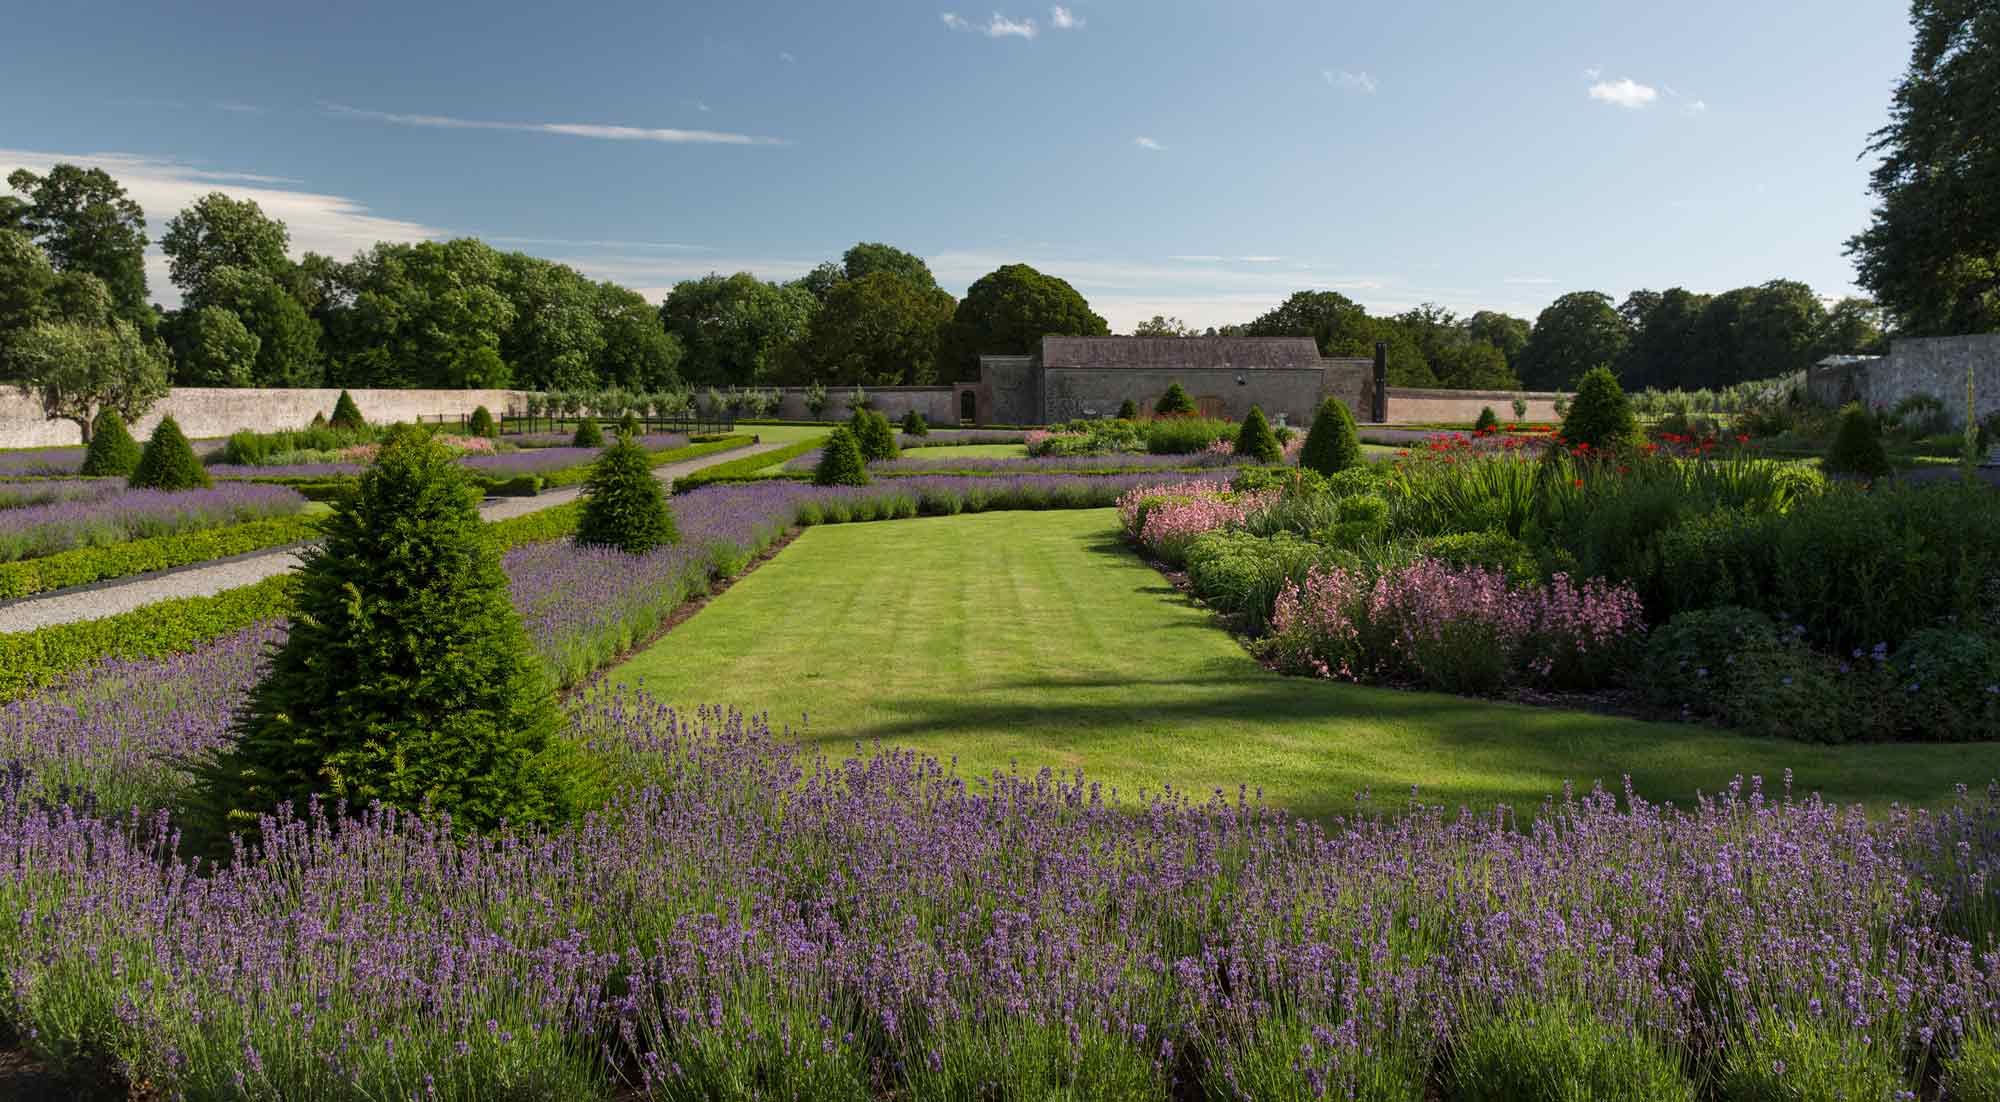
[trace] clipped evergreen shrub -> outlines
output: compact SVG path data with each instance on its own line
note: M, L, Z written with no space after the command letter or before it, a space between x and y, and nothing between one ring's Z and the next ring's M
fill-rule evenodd
M1179 382L1173 382L1155 405L1155 413L1162 416L1192 415L1198 412L1196 404Z
M826 438L814 477L815 484L824 486L847 485L867 485L870 480L860 448L851 430L844 427L835 430Z
M128 480L130 488L174 491L213 486L211 478L194 453L187 439L171 415L163 417L154 430Z
M445 447L417 428L399 427L392 431L351 498L338 502L325 523L323 544L303 552L289 634L235 722L234 746L196 770L195 804L210 827L233 832L255 826L257 815L322 794L357 810L378 801L404 809L449 814L457 825L485 830L503 823L556 823L578 811L586 790L584 762L559 736L561 717L511 601L497 546L483 528L466 475Z
M903 417L901 423L901 431L906 434L920 437L929 436L929 427L923 415L915 409L910 409Z
M472 437L494 438L499 435L493 418L488 408L481 404L473 412L468 423L468 432Z
M582 448L600 448L604 446L604 437L600 426L595 418L587 417L580 421L572 439L572 446Z
M1571 446L1583 445L1600 450L1612 449L1632 443L1637 434L1637 426L1629 401L1616 377L1609 368L1600 366L1587 371L1578 382L1576 392L1562 423L1561 434Z
M619 421L618 432L620 436L636 437L642 434L643 429L640 420L633 411L627 410Z
M1283 449L1260 407L1253 405L1237 433L1235 443L1235 455L1253 457L1258 463L1275 464L1283 459Z
M1859 403L1850 403L1841 410L1837 433L1823 462L1824 469L1837 473L1858 475L1870 478L1880 478L1889 475L1892 469L1880 439L1879 428L1875 417Z
M1495 411L1489 406L1483 407L1474 424L1474 432L1490 432L1497 429L1499 422Z
M348 391L343 389L338 397L332 414L327 421L328 426L336 429L359 430L365 427L365 421Z
M1300 467L1326 475L1358 466L1363 460L1355 423L1349 409L1339 399L1327 398L1318 409L1300 454Z
M896 459L900 453L895 432L885 416L869 409L856 409L850 419L849 428L865 462Z
M1136 404L1133 400L1128 398L1122 402L1117 415L1118 419L1125 420L1133 420L1137 418L1138 412Z
M308 426L310 430L323 430L330 427L328 419L325 413L316 411Z
M596 460L584 485L584 505L575 536L579 545L614 547L635 556L678 541L678 534L660 482L653 475L648 454L633 435L621 434Z
M106 408L98 413L92 424L92 438L79 473L85 476L128 476L136 469L141 457L141 448L130 434L119 414L114 409Z

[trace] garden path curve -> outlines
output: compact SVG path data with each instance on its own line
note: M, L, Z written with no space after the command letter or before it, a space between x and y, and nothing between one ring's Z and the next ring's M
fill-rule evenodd
M297 547L261 551L226 559L23 598L0 606L0 633L21 632L51 625L99 619L124 613L164 600L213 595L287 572L297 563ZM574 484L531 497L489 499L480 506L481 517L488 521L504 520L565 504L579 497L583 487ZM771 442L723 451L654 469L655 477L664 482L717 464L785 447L783 443Z

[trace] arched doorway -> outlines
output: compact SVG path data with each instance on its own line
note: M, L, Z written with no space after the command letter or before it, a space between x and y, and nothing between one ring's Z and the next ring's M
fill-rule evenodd
M977 423L977 405L975 392L969 389L961 391L959 395L960 417L962 423Z

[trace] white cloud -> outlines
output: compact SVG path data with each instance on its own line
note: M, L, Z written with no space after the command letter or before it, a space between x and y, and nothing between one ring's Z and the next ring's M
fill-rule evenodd
M1134 144L1141 148L1154 151L1162 151L1166 148L1153 138L1145 136L1141 136L1134 139Z
M740 145L788 145L781 139L715 131L662 128L642 128L616 125L573 123L517 123L463 119L445 116L383 112L359 109L334 103L323 105L330 114L403 126L427 128L512 131L551 134L616 141Z
M795 56L789 52L780 52L779 57L780 61L787 64L791 64L796 62Z
M59 161L102 168L115 177L147 214L149 237L158 240L168 220L208 192L219 190L239 199L253 199L267 215L287 223L294 255L312 251L343 259L380 241L404 242L443 238L444 231L412 222L374 215L362 201L342 196L267 186L300 182L290 178L255 173L204 169L168 158L122 153L59 153L0 149L0 177L19 167L46 174ZM153 299L178 306L180 292L169 282L166 260L155 245L147 253L147 272Z
M1615 81L1602 81L1591 86L1588 91L1589 98L1627 109L1642 109L1654 103L1660 95L1654 87L1638 83L1628 78Z
M1013 37L1031 40L1038 36L1040 30L1034 19L1030 18L1017 21L995 12L989 21L982 23L973 22L952 12L943 12L940 19L946 27L955 31L978 33L994 39Z
M1060 30L1081 29L1086 25L1085 20L1077 16L1068 8L1059 5L1051 7L1050 25L1056 29Z
M1374 95L1378 88L1378 83L1375 77L1366 72L1337 71L1329 69L1322 71L1323 80L1329 85L1340 89Z
M1248 263L1274 263L1282 261L1287 258L1282 256L1270 255L1247 255L1234 258L1239 262Z
M1168 257L1174 261L1218 263L1225 259L1222 255L1204 254L1181 254Z

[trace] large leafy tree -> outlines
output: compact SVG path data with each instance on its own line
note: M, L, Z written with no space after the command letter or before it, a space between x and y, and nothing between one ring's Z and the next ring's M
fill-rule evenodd
M1155 315L1150 319L1136 323L1132 335L1140 337L1165 337L1180 338L1197 336L1197 332L1178 317Z
M1773 377L1802 371L1818 358L1826 324L1826 309L1808 285L1792 280L1772 280L1752 290L1744 302L1737 329L1739 375L1719 382L1726 383Z
M1520 366L1520 357L1530 338L1532 326L1528 320L1495 311L1486 310L1474 313L1465 323L1468 333L1473 339L1487 341L1502 352L1511 371L1518 373Z
M879 272L885 272L897 276L918 289L937 290L938 286L932 272L921 258L890 245L879 243L862 242L848 249L842 259L842 273L845 281L857 281Z
M1539 315L1523 353L1521 374L1528 387L1540 390L1570 389L1590 368L1616 364L1628 339L1625 323L1613 306L1610 297L1599 292L1585 291L1562 295Z
M1850 296L1842 299L1829 310L1821 344L1824 351L1833 354L1876 354L1882 352L1885 344L1883 311L1870 299Z
M251 384L270 387L309 387L322 385L324 375L319 326L273 276L262 271L225 265L207 273L197 309L219 308L233 315L257 343Z
M515 308L500 288L501 254L474 238L448 241L377 245L341 268L341 285L352 302L329 327L334 332L339 381L344 385L467 388L508 386L512 374L500 351L501 340L514 319Z
M1336 291L1301 291L1293 294L1283 304L1251 321L1243 330L1243 335L1261 337L1284 336L1313 337L1323 356L1370 356L1378 334L1364 308Z
M10 207L9 222L38 242L57 271L87 273L102 281L118 314L150 329L152 321L143 255L148 241L143 210L106 171L66 163L55 165L46 176L19 168L6 178L11 188L26 198Z
M219 306L208 306L194 311L176 326L176 381L186 385L206 387L247 387L255 385L260 338L248 331L234 312Z
M1890 123L1874 135L1870 150L1883 156L1870 181L1878 202L1872 224L1848 243L1860 280L1896 320L1899 331L1919 335L2000 331L2000 142L2000 6L1989 0L1911 0L1915 36L1910 64L1893 97Z
M1105 336L1111 332L1105 319L1093 312L1082 295L1063 279L1046 275L1025 264L1011 264L995 270L973 283L957 306L946 334L944 372L953 380L976 378L980 354L1025 354L1035 350L1045 335Z
M13 335L48 317L51 309L51 294L58 277L44 253L23 234L10 230L0 230L0 379L8 378L7 343Z
M254 199L237 200L219 191L205 195L170 219L160 242L169 261L170 277L189 303L205 301L211 279L222 267L242 269L282 279L288 266L289 231L283 222L266 216Z
M680 389L681 382L679 367L686 353L678 338L664 330L658 310L638 293L608 282L599 284L594 308L604 340L595 375L601 382L635 391L663 391Z
M534 389L589 389L597 383L596 366L605 349L605 336L596 308L597 286L567 266L517 253L500 256L500 289L512 306L512 324L506 328L498 351L513 368L515 383Z
M77 424L84 441L88 444L97 414L104 408L114 409L129 423L142 415L169 390L167 360L160 343L143 337L134 325L119 318L103 323L60 320L35 322L9 341L9 357L19 388L38 399L48 420L69 420Z
M935 285L923 286L886 267L836 286L813 319L799 355L811 378L824 384L877 386L930 384L938 380L937 357L942 334L953 318L955 300Z
M1632 292L1618 310L1632 334L1615 369L1625 384L1634 388L1695 388L1706 384L1697 372L1702 317L1710 303L1711 297L1677 287L1661 292L1643 290Z
M677 284L660 309L664 327L678 338L685 350L682 372L695 385L757 385L777 378L793 348L806 333L819 304L811 292L796 284L782 285L761 281L746 272L725 277L715 274Z

